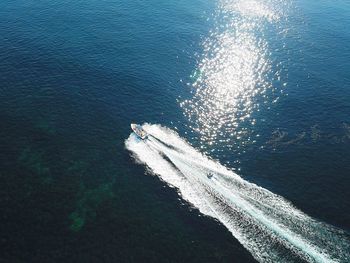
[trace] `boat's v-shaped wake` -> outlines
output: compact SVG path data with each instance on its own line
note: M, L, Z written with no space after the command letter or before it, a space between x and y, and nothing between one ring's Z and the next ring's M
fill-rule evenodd
M201 154L172 130L156 125L147 125L142 126L150 136L146 141L140 140L132 134L125 142L127 149L132 152L137 161L145 164L151 172L155 174L168 184L177 188L181 196L196 207L204 214L214 217L224 224L232 233L252 254L258 260L262 262L291 262L303 260L311 262L350 262L350 242L349 235L341 230L311 218L296 208L283 198L265 189L244 180L232 171Z

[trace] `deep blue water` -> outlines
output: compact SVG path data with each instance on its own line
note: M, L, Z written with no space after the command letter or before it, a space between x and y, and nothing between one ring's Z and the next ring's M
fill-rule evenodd
M304 213L350 233L350 28L350 5L348 1L311 1L299 0L290 2L259 0L247 7L240 1L140 1L30 1L4 1L0 3L0 231L0 262L252 262L254 258L219 221L204 216L194 207L179 198L177 191L149 173L143 165L136 163L125 148L124 141L130 135L130 122L160 124L175 130L196 148L236 171L241 177L286 198ZM224 97L214 97L224 91Z

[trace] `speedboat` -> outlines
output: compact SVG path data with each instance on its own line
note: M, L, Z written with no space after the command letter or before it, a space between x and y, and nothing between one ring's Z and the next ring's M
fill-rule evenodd
M148 135L146 131L143 129L141 125L132 123L131 126L131 128L138 137L143 140L146 139L147 139Z

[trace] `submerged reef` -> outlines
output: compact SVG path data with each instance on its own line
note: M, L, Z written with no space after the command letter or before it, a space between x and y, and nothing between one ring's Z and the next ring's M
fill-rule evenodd
M41 183L46 184L50 183L52 180L51 174L50 172L50 168L48 164L45 160L43 151L36 150L30 147L26 147L21 153L18 159L19 164L30 171L36 175L38 175L40 178Z
M102 184L97 187L92 189L88 189L82 181L80 185L80 190L78 194L78 199L76 205L76 210L72 212L69 216L69 218L71 221L70 229L76 232L80 231L83 226L88 218L93 220L96 216L96 210L99 205L103 202L109 199L114 197L112 190L112 184L110 183Z

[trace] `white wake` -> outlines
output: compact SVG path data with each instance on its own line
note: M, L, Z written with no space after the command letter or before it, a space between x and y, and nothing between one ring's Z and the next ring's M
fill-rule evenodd
M225 225L244 247L249 250L256 259L261 262L294 262L298 261L319 262L350 262L350 242L349 235L343 231L314 219L299 210L283 198L265 189L244 180L235 173L217 162L210 159L198 152L188 143L171 130L158 125L146 124L142 126L150 135L146 141L139 140L133 133L125 142L126 148L132 152L137 161L145 164L151 172L170 185L177 188L180 195L186 200L199 209L201 213L216 218ZM207 175L212 173L212 177Z

